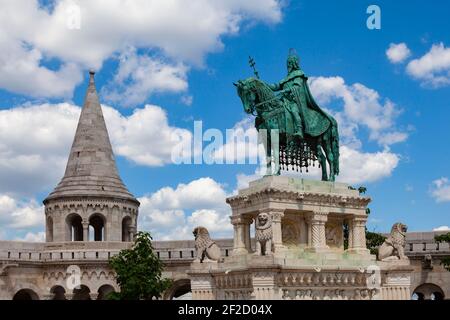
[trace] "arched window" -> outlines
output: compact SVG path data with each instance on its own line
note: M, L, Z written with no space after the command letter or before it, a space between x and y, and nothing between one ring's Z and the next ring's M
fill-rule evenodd
M66 217L67 231L66 241L83 241L83 235L82 218L77 214L73 213Z
M442 300L446 297L445 296L443 291L439 286L432 283L424 283L416 288L413 292L412 299L415 300ZM417 299L413 299L416 298L417 296Z
M47 229L46 236L46 242L53 242L53 220L51 216L50 215L47 219L46 224L46 231Z
M132 224L132 222L131 217L127 216L123 218L122 223L122 240L123 242L127 242L132 241L130 233L130 228Z
M166 291L164 299L168 300L191 300L192 298L191 288L191 284L189 279L181 279L175 281L170 288Z
M95 241L105 241L105 218L100 214L97 213L90 216L89 220L90 230L90 234L91 234L89 238Z
M87 286L83 285L82 284L79 288L75 288L73 291L73 299L71 300L91 300L90 295L90 290Z
M17 291L15 295L13 296L13 300L39 300L39 295L38 297L37 293L30 289L22 289L18 291Z
M108 295L115 291L114 287L108 284L104 285L102 285L98 290L98 295L97 300L106 300L108 299Z
M65 289L61 286L57 285L58 286L54 286L50 291L54 296L53 296L52 300L66 300L65 293L66 293Z

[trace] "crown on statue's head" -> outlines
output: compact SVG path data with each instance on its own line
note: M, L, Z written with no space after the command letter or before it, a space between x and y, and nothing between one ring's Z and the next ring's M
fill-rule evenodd
M290 48L289 50L288 57L288 61L290 60L294 60L298 61L299 59L299 58L295 49L294 48Z

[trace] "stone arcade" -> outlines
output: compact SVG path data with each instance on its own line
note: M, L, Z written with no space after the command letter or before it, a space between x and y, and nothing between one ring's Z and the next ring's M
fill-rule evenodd
M411 260L412 268L405 261L379 262L365 250L364 226L366 221L365 208L369 200L339 183L299 180L283 177L267 177L251 183L250 188L240 191L238 195L227 199L232 208L231 222L234 227L234 239L216 240L223 258L217 262L192 263L196 256L193 240L154 242L155 250L165 264L164 276L174 279L174 286L164 293L164 299L170 299L192 291L193 298L200 299L222 298L325 299L377 298L390 299L409 299L412 292L420 298L446 298L450 296L450 274L440 266L439 259L450 255L448 243L436 244L433 239L435 233L407 233L405 253ZM94 83L94 73L91 71L87 93L64 176L53 192L45 200L46 243L10 241L0 241L0 299L104 299L108 292L119 289L107 260L122 249L129 247L136 231L139 203L123 184L118 173ZM251 231L255 220L261 233L257 238L262 241L269 239L273 244L264 249L264 255L255 255L256 244ZM350 227L349 250L343 251L342 225L345 221ZM380 268L380 284L373 284L372 269ZM409 289L409 270L414 267L411 280L414 285Z
M359 196L358 191L350 189L346 184L322 181L313 181L282 176L268 176L250 183L249 188L240 190L238 195L226 199L232 209L231 223L234 227L234 241L232 255L219 262L192 263L190 273L193 299L275 299L308 300L335 299L341 300L366 299L410 299L410 274L412 270L407 259L400 260L394 259L390 262L377 262L375 256L371 255L366 247L365 226L367 220L366 207L371 198ZM349 225L349 247L344 251L343 223ZM253 220L255 225L255 252L252 247L251 236L251 227ZM271 230L261 234L260 229Z
M122 249L129 247L136 231L139 202L126 188L118 174L113 153L94 82L94 72L90 72L89 84L64 175L61 181L45 200L46 243L5 242L0 251L0 260L6 260L2 265L0 276L0 299L22 298L77 299L89 299L104 298L107 293L118 288L112 271L108 266L108 258ZM79 276L70 274L79 270ZM71 286L73 280L76 286Z

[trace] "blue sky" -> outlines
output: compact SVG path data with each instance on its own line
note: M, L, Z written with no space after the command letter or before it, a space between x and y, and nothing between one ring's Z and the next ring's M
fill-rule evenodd
M444 2L406 1L249 1L244 4L233 1L174 1L172 6L136 1L131 9L119 1L109 1L110 10L105 13L99 2L56 1L49 9L46 2L16 2L4 5L0 18L0 116L0 237L8 239L40 240L43 236L44 211L40 203L61 178L87 84L87 69L95 68L96 81L121 176L128 187L142 202L140 228L152 231L158 239L190 237L189 228L195 224L206 224L215 236L229 236L231 229L228 219L229 211L223 199L255 176L256 165L175 165L170 163L167 135L178 127L186 137L193 132L193 120L202 120L204 128L226 129L235 127L252 130L232 82L253 75L248 63L249 54L254 57L261 78L272 83L286 76L285 61L289 48L296 48L304 72L310 77L310 87L319 104L338 117L341 135L343 173L339 178L356 186L365 185L372 200L368 229L386 232L395 221L403 221L415 232L450 225L450 171L447 166L450 161L448 124L450 119L450 23L447 16L450 5ZM372 3L381 8L381 30L368 30L366 9ZM80 29L72 19L74 6L80 9ZM75 23L75 28L70 30L67 23Z

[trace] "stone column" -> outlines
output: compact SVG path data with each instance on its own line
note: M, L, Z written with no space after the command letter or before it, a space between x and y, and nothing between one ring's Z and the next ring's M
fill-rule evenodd
M356 215L352 218L351 227L351 237L352 239L351 243L351 247L349 247L349 252L353 253L364 254L369 254L369 251L366 246L365 226L367 220L367 216L360 215Z
M352 222L351 220L347 220L348 226L348 248L346 249L351 249L353 246L353 234L352 230L353 226L352 227Z
M234 238L233 253L231 254L236 255L247 254L248 252L245 241L245 226L246 222L244 218L239 216L231 216L230 218L232 224L234 228Z
M136 231L136 227L134 226L129 226L128 233L129 231L129 241L133 242L135 239Z
M59 210L55 210L53 213L53 221L54 225L53 234L53 242L62 242L67 240L66 237L67 228L65 219L63 219L62 212Z
M327 212L317 211L311 214L309 218L310 232L310 238L309 236L310 241L308 250L314 252L327 251L328 249L326 242L325 225L327 221Z
M97 291L96 293L89 293L90 299L93 300L97 300L98 296L98 295Z
M274 210L270 209L270 214L272 221L272 239L273 243L274 251L275 254L283 252L285 249L285 247L282 242L282 230L281 223L282 219L284 216L284 210Z
M307 242L306 247L310 247L312 243L311 235L312 231L311 223L310 219L305 219L305 221L307 225Z
M251 227L252 219L247 219L245 224L244 227L244 240L245 246L248 252L250 252L252 251L251 244L251 240L250 231Z
M66 293L65 296L66 300L73 300L74 294L72 293Z
M83 232L83 241L89 241L89 223L88 221L84 221L82 222Z

